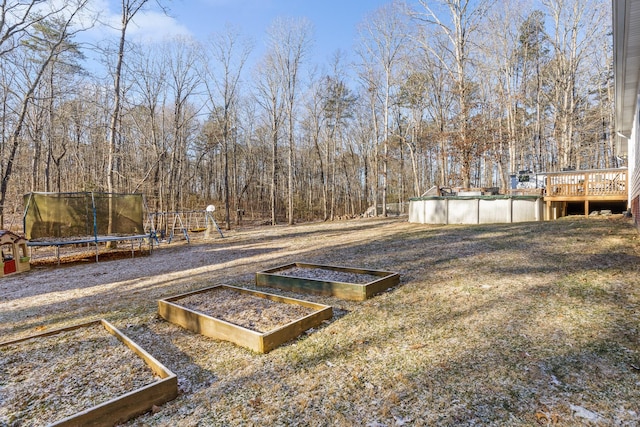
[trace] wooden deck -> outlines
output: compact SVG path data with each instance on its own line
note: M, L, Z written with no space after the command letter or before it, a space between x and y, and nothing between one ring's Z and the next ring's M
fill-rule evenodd
M623 202L628 200L628 174L626 169L603 169L599 170L593 170L546 173L546 191L544 197L547 219L553 219L559 215L553 213L554 208L566 211L567 203L583 202L585 215L589 216L589 202Z

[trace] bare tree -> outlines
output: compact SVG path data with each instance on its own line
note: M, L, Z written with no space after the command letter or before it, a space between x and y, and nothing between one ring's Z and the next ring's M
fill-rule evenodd
M496 137L490 141L492 160L499 170L500 187L505 191L508 187L508 175L525 166L519 166L516 157L518 148L525 144L522 124L530 119L524 114L526 97L521 93L526 89L531 60L536 56L536 50L540 51L538 32L539 15L534 13L525 19L526 8L522 7L513 8L513 4L497 4L488 17L488 25L481 31L486 42L479 46L483 53L478 65L484 78L477 84L485 99L485 103L493 105L492 111L496 111L494 121L497 125Z
M489 7L496 0L482 0L478 1L464 0L441 0L437 2L447 10L448 16L444 17L432 7L432 3L425 0L418 0L423 11L411 13L414 18L428 25L433 26L443 34L448 42L447 52L451 57L443 56L442 52L431 47L432 39L422 39L422 45L439 59L441 66L445 68L455 83L456 95L458 103L457 137L456 146L460 154L460 163L463 187L470 187L472 161L477 148L477 142L469 134L470 111L472 107L472 82L469 74L471 70L472 62L471 48L472 42Z
M305 104L305 116L303 120L303 130L305 135L305 139L309 142L311 152L315 153L317 157L319 173L320 183L322 190L322 218L325 222L328 218L328 162L324 160L329 156L330 152L328 148L325 150L322 145L321 134L323 127L323 85L321 81L316 79L311 79L312 83L309 88ZM313 210L313 204L310 203L310 210Z
M120 34L117 53L117 57L113 74L113 91L114 95L109 127L109 131L107 135L108 156L107 163L107 191L111 194L114 190L114 158L116 150L117 130L121 108L121 88L122 68L124 63L125 45L127 32L129 25L137 14L149 0L121 0L121 19Z
M134 192L150 178L150 187L149 191L152 197L153 209L157 212L166 210L166 191L165 178L166 164L169 151L162 124L162 111L166 101L168 66L165 56L161 55L162 46L158 44L151 45L137 46L138 54L134 56L130 67L137 76L133 83L133 91L138 99L142 114L133 114L131 118L140 132L140 143L147 154L147 159L151 159L148 166L144 168L146 172L135 187Z
M189 181L189 168L188 155L190 146L194 141L197 130L196 119L203 105L197 105L191 100L200 92L202 83L201 74L197 68L199 64L199 57L198 53L199 45L189 38L178 37L165 44L164 49L168 66L168 86L170 95L173 99L173 104L170 110L171 118L171 133L172 137L170 155L168 166L168 173L169 201L171 210L176 211L183 206L184 196L183 185Z
M204 82L209 100L210 114L214 115L217 122L222 125L222 142L224 162L224 188L225 222L227 230L231 229L230 214L229 156L229 145L230 139L235 145L235 139L230 138L238 132L236 121L240 79L243 68L252 49L252 44L245 40L241 39L237 30L227 26L226 32L213 35L208 44L211 60L207 60ZM222 105L217 105L216 100L221 100Z
M373 206L373 215L377 217L377 208L380 195L380 167L379 144L380 134L379 113L378 96L380 76L374 65L366 57L361 56L363 62L359 68L359 77L364 95L360 96L367 100L367 105L370 115L370 119L366 122L365 131L370 133L370 137L366 138L366 134L361 136L360 140L361 144L366 145L366 140L371 139L373 151L372 155L373 169L373 184L371 201ZM369 168L365 168L365 177L369 175ZM365 187L369 181L365 179ZM368 196L369 190L364 192Z
M337 167L336 160L340 152L344 150L343 132L348 120L353 114L353 107L356 99L347 85L346 80L346 73L343 67L342 60L343 54L339 51L332 56L331 73L323 78L323 100L322 111L324 118L324 126L327 139L325 164L331 167L331 193L329 215L329 219L334 220L336 206L336 193ZM345 176L345 183L349 185L349 176ZM349 191L346 195L351 196Z
M113 74L113 102L106 139L108 149L107 154L106 172L107 190L108 193L114 193L115 161L118 125L120 122L120 116L122 105L122 79L126 38L128 27L137 13L138 13L149 0L121 0L121 10L120 35L118 45L117 56ZM109 199L109 207L108 232L111 233L113 222L113 201L111 197ZM110 247L115 246L116 242L108 242Z
M0 185L0 225L4 226L4 219L5 205L9 181L12 175L14 163L20 145L21 135L29 106L32 101L35 92L52 61L58 56L66 42L83 29L74 27L75 20L80 12L86 7L88 0L80 0L67 3L64 9L55 9L46 14L48 16L47 23L50 27L47 40L44 39L38 56L33 63L33 69L25 70L24 90L17 108L18 112L12 129L9 136L8 147Z
M272 52L268 52L256 68L257 77L255 85L255 99L266 115L269 129L269 137L271 144L271 162L270 203L271 225L277 225L277 193L279 168L278 151L283 112L283 87L281 83L281 76L278 70L276 61Z
M557 145L559 164L560 168L573 167L577 166L571 162L575 159L575 138L578 104L582 95L577 89L586 57L594 44L594 39L603 20L605 4L590 0L579 0L568 2L557 0L544 0L543 2L551 18L553 33L548 36L553 50L553 59L549 65L553 84L552 102L555 116L555 138Z
M361 57L366 57L370 63L381 67L383 78L382 88L383 140L382 165L382 215L387 217L387 203L390 126L390 105L393 87L398 84L399 66L410 38L408 33L409 29L404 20L405 16L399 4L394 2L379 9L371 16L365 20L360 30L361 43L360 52Z
M280 81L283 86L283 97L285 105L288 128L287 127L288 143L288 224L292 225L294 221L294 180L295 126L295 106L300 83L299 78L300 68L310 48L312 29L311 23L305 19L281 18L275 20L268 30L268 43L277 72L280 74Z

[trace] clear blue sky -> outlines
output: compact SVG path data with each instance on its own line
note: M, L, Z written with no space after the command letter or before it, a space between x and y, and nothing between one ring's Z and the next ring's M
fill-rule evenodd
M256 43L256 55L262 50L265 31L276 17L306 17L314 26L314 44L312 61L316 63L327 63L332 54L339 49L350 53L358 36L357 27L366 16L391 0L174 0L166 2L170 10L170 17L164 16L149 8L135 20L138 27L129 33L144 38L160 39L166 36L176 34L188 34L203 42L209 34L218 31L223 31L227 22L238 28L242 33L253 38ZM102 0L104 7L110 9L103 14L103 19L107 17L117 27L119 19L119 0ZM152 7L155 2L148 2Z
M276 17L282 16L295 17L307 17L315 26L315 51L320 60L329 56L337 49L350 51L357 36L357 25L370 13L392 0L194 0L180 0L173 3L172 13L180 23L189 29L199 38L215 30L223 29L226 22L238 26L245 33L250 34L255 38L259 49L266 29Z

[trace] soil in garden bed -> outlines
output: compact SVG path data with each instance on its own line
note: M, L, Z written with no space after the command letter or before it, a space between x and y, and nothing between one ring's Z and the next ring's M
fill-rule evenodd
M173 301L174 303L200 313L259 332L265 333L286 325L293 321L300 319L315 312L315 309L296 304L283 303L226 288L215 288L210 291L195 294Z
M38 337L0 347L0 426L11 425L25 425L34 426L47 425L160 380L141 358L99 324L93 324L48 336Z
M377 280L381 278L380 276L362 273L358 273L339 271L329 269L321 268L292 267L291 268L273 273L284 276L291 276L299 278L318 280L332 282L336 282L358 284L366 284Z

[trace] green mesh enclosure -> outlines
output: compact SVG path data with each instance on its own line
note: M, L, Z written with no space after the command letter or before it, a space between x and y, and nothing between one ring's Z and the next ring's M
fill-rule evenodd
M27 240L48 240L105 236L128 236L144 234L143 213L143 196L139 194L124 194L83 192L85 193L29 193L24 196L25 211L24 216L24 230Z

